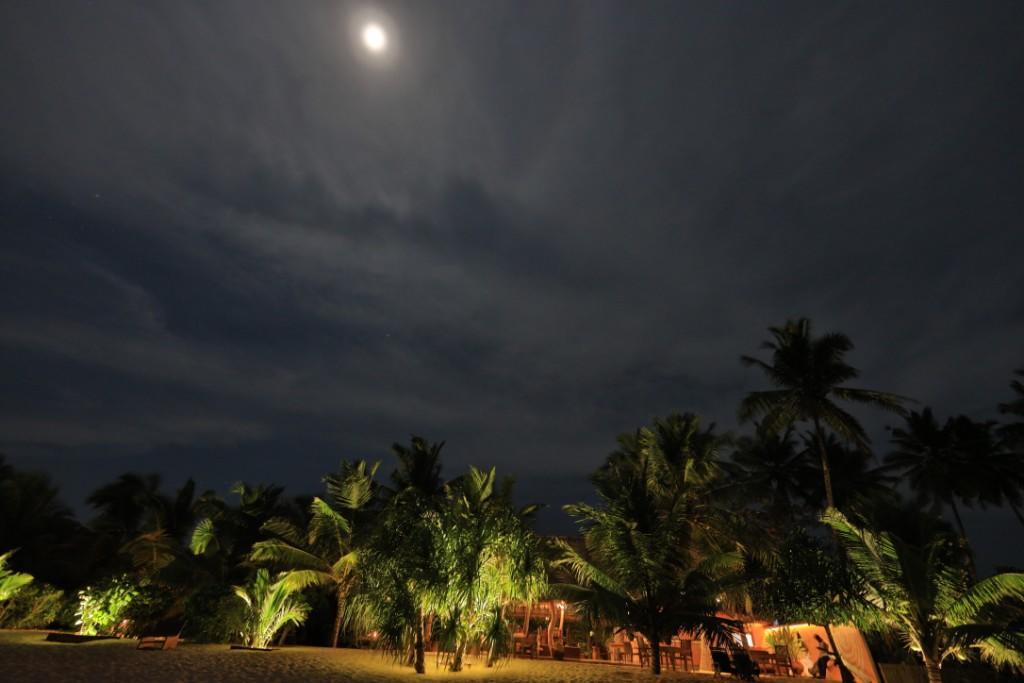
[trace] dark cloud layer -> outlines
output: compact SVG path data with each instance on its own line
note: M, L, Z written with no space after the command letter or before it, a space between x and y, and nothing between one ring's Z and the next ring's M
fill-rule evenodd
M173 482L190 473L219 489L236 479L275 480L305 491L341 456L383 457L387 444L414 432L449 441L449 471L488 462L520 477L524 496L560 504L587 494L584 474L596 466L617 433L672 410L693 410L731 428L736 402L760 380L737 365L737 355L755 349L766 326L798 314L854 336L864 384L916 397L940 410L991 416L1014 367L1024 365L1024 168L1024 9L1018 2L872 6L830 3L617 3L9 2L0 11L0 207L0 373L0 446L18 464L51 470L76 502L98 482L128 468L162 471ZM364 11L384 12L394 24L399 52L389 64L368 64L351 45L350 21ZM971 519L979 537L1020 532L994 512ZM1013 560L992 542L988 562Z

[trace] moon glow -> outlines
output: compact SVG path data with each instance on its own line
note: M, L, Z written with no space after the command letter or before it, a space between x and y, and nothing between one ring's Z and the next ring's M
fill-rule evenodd
M362 42L366 49L373 53L380 53L386 50L388 45L388 37L383 27L377 23L369 23L363 26L361 33Z

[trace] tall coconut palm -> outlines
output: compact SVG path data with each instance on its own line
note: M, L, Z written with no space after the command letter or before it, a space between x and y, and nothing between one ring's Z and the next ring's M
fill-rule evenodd
M824 440L834 484L833 493L837 508L844 511L853 511L869 509L884 503L891 503L898 495L895 490L895 477L883 466L876 465L874 453L844 443L833 434L827 434ZM817 448L817 440L812 432L802 436L806 451L811 459ZM822 480L815 466L817 476L812 489L815 493L814 499L822 500Z
M885 458L886 468L899 474L915 492L919 503L928 504L938 510L948 508L952 513L960 536L966 543L968 538L960 510L960 505L972 506L975 502L1001 504L1008 501L1018 515L1024 474L1017 465L1017 460L1002 451L993 433L994 423L974 421L964 416L948 418L941 426L928 407L919 413L912 412L906 416L905 426L891 429L891 438L894 448Z
M957 449L969 466L965 476L973 483L976 502L983 508L993 505L999 507L1008 506L1020 523L1024 526L1024 452L1016 452L1003 435L997 436L997 424L991 421L981 422L961 416L953 421L952 429Z
M978 652L984 660L998 666L1008 666L1024 671L1024 636L1015 622L1019 602L1024 599L1024 573L1001 573L975 583L968 568L962 543L948 534L936 530L921 542L905 540L893 532L872 530L858 525L834 509L825 512L823 519L836 533L862 586L862 600L857 607L863 614L861 620L866 627L890 630L900 635L911 649L921 654L929 683L941 683L941 665L948 657L963 658L971 651Z
M331 640L332 647L337 647L347 598L354 582L358 553L354 539L357 516L373 501L375 490L374 479L379 463L368 465L364 460L343 462L340 473L326 476L327 500L315 496L310 506L310 517L305 531L288 518L276 517L263 525L263 530L274 537L254 543L250 557L253 561L272 563L286 570L280 579L289 589L300 590L312 585L329 586L335 594L336 610Z
M716 642L729 643L736 624L717 617L718 599L743 563L738 553L714 551L717 544L713 510L702 503L708 483L714 480L716 439L710 430L700 432L695 415L675 416L620 439L620 447L592 478L602 503L597 506L578 504L564 507L582 527L585 550L580 550L565 542L560 543L561 556L556 565L568 568L577 580L577 601L586 605L587 613L642 633L650 643L652 673L660 673L659 643L682 629Z
M775 389L751 392L740 404L739 415L742 422L759 417L766 428L777 431L797 422L808 422L812 427L820 458L827 507L835 507L833 484L825 440L826 427L844 440L865 450L869 448L869 439L864 429L855 417L841 407L837 401L863 404L901 413L901 397L889 393L846 386L847 382L860 376L858 370L846 362L845 355L853 349L853 342L845 335L832 332L819 337L813 335L811 322L805 318L787 321L784 326L768 328L773 339L763 342L762 348L771 352L770 362L749 356L741 356L742 364L761 368Z

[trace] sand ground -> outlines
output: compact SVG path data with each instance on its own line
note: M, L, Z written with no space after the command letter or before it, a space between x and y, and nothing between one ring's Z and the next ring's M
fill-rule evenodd
M111 681L130 683L200 683L258 681L281 683L340 683L348 681L386 682L442 679L446 681L520 683L531 681L561 681L567 683L597 683L655 681L659 679L634 667L629 667L537 660L512 660L495 669L488 670L472 659L464 673L452 674L435 669L431 657L426 676L418 677L410 669L394 665L373 651L306 647L286 647L270 653L234 651L223 645L182 644L174 651L135 651L135 641L99 641L81 644L61 644L44 642L45 633L37 631L0 631L0 681L15 683L78 683ZM713 683L710 675L666 672L662 680L702 683Z

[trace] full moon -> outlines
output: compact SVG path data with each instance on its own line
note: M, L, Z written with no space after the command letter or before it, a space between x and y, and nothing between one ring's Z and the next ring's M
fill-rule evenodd
M376 53L382 52L387 48L388 40L387 34L380 24L374 23L369 23L364 26L361 33L363 44L370 51Z

